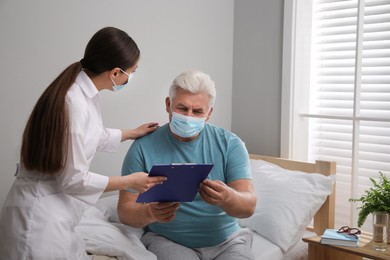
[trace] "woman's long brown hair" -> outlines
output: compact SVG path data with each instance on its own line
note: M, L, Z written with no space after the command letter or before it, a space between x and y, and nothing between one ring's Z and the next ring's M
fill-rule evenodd
M56 174L64 169L67 159L68 150L69 118L65 98L68 91L75 81L79 72L83 69L90 76L99 74L117 67L125 70L135 65L139 58L140 54L138 47L131 37L125 32L113 27L107 27L98 31L90 40L85 50L84 57L80 62L76 62L72 64L67 68L51 83L39 98L29 118L23 133L22 140L21 151L20 155L23 166L28 170L41 172L47 174Z

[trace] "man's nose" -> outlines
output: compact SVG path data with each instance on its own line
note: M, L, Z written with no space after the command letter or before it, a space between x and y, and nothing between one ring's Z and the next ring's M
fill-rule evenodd
M186 116L194 117L193 116L193 112L190 110L187 111L183 114Z

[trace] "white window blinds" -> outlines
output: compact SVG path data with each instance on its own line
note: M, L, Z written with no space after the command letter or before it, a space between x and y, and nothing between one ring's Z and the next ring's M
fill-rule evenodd
M313 0L310 87L310 108L308 114L300 115L308 119L309 125L308 160L313 161L317 159L337 161L336 220L336 226L347 225L356 226L357 218L356 204L349 204L348 199L352 197L359 197L371 184L369 177L378 177L378 170L384 171L390 178L390 0ZM363 229L371 231L371 220L367 219Z

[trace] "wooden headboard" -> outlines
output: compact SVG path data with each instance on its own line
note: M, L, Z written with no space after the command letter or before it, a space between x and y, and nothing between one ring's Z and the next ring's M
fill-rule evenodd
M313 163L298 161L274 157L270 157L266 156L250 154L250 159L258 159L262 160L278 165L283 168L290 170L305 172L310 173L319 173L328 176L336 173L336 163L327 161L317 161ZM314 217L313 225L310 229L318 234L322 234L326 228L334 228L334 223L335 193L335 187L333 187L333 192L328 197L326 201L318 211Z

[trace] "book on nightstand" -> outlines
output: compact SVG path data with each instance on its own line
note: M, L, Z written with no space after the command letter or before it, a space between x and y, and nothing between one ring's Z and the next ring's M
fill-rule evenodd
M337 229L326 229L324 233L321 237L321 244L337 245L342 246L346 246L357 247L360 239L359 236L351 235L350 235L346 233L339 233Z

